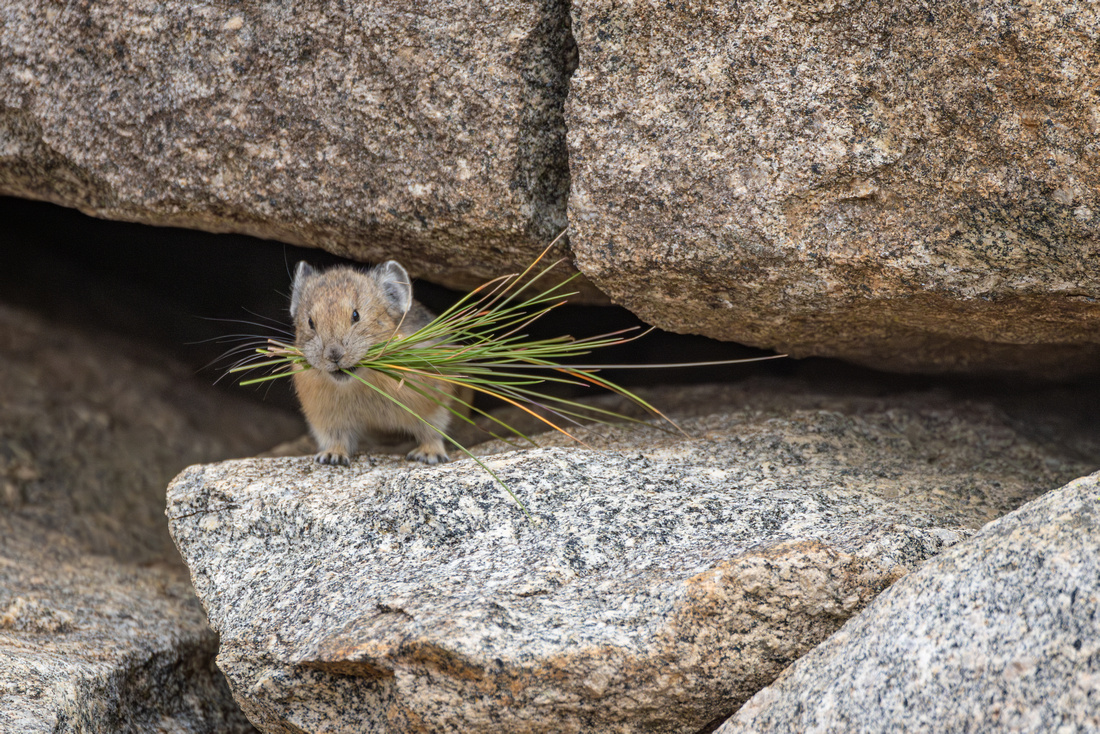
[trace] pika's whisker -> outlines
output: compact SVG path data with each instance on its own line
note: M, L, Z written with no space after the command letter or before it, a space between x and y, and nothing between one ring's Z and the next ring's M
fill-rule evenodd
M280 333L292 338L294 333L287 328L284 322L269 318L258 314L254 314L259 318L264 319L272 323L267 323L245 319L209 317L201 317L203 320L222 323L229 323L240 324L268 330Z
M645 424L673 432L683 429L639 396L597 374L605 366L579 359L595 350L625 343L645 334L625 336L631 329L577 339L570 336L534 340L520 333L534 321L566 302L574 275L541 290L530 288L558 264L538 266L554 243L521 273L498 277L477 288L436 318L413 298L408 273L394 260L366 272L346 267L319 272L303 262L295 270L290 301L294 329L293 344L270 339L259 346L253 340L226 352L231 357L253 348L254 353L235 362L230 373L267 368L269 374L240 381L243 386L291 376L319 449L316 459L322 463L349 464L362 436L374 430L407 433L420 443L408 458L432 464L447 460L445 441L471 457L500 484L533 522L525 505L502 478L453 438L453 422L478 426L473 415L486 417L507 434L537 445L517 427L472 405L474 393L491 396L520 410L546 427L581 443L565 426L622 423ZM644 419L554 395L543 385L584 385L617 394L643 409ZM682 366L704 366L758 361L763 358L692 363ZM681 365L612 365L639 368ZM348 355L362 356L349 368Z

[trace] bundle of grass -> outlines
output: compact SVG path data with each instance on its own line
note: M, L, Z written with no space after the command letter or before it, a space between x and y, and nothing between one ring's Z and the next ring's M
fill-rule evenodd
M584 423L643 422L627 415L553 394L548 385L594 386L619 395L636 404L671 430L682 431L675 423L647 401L596 373L606 367L666 367L671 365L583 365L570 362L595 350L620 345L645 335L638 327L581 339L566 336L532 340L523 332L530 324L564 304L575 293L568 288L574 277L540 291L533 286L559 263L536 270L549 248L523 272L496 278L481 286L423 327L402 337L398 327L388 339L372 346L354 368L342 371L400 408L419 418L413 408L356 373L364 368L390 378L466 422L511 445L537 446L530 437L504 420L454 395L482 393L512 406L585 446L567 427ZM297 346L270 339L253 360L229 369L230 374L268 368L269 374L240 381L240 385L252 385L283 378L312 367ZM529 518L527 509L510 488L494 471L451 436L428 423L443 438L478 463L506 491ZM776 358L772 356L705 364L727 364ZM481 416L489 427L479 426L475 417Z

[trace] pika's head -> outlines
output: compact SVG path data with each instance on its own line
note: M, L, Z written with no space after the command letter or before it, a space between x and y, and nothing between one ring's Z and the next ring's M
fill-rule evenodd
M292 289L290 312L295 325L296 344L312 367L339 381L351 378L340 370L354 368L371 346L394 337L401 326L412 303L411 281L405 269L398 263L392 260L365 272L349 267L338 267L323 271L316 270L304 261L297 264Z

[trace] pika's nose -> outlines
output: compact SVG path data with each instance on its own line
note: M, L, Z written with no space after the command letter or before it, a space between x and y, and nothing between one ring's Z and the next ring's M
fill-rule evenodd
M345 355L345 351L340 345L332 345L327 348L325 354L327 359L333 363L338 363L341 358Z

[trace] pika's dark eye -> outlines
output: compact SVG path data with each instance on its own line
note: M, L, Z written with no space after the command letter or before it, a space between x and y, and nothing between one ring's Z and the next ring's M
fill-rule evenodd
M354 322L358 322L360 317L359 318L359 314L357 310L353 310L352 317L352 321Z
M315 325L313 320L312 318L308 318L308 325L310 329L315 329Z

